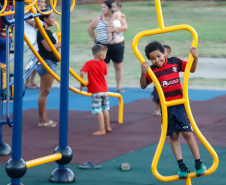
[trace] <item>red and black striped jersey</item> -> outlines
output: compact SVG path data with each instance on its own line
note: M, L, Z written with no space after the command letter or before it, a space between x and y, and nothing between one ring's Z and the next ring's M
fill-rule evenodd
M176 57L172 57L167 59L162 67L158 67L154 65L152 65L150 66L152 70L155 74L159 81L163 90L166 100L167 101L173 100L180 99L183 97L182 88L182 86L180 82L179 73L180 71L184 72L187 62L183 60ZM149 85L152 81L150 77L147 72L146 76L147 82Z

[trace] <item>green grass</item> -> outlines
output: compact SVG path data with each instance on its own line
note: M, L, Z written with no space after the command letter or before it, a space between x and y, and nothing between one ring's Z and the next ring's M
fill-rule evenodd
M171 1L173 2L164 1L162 4L163 17L165 26L170 26L183 24L187 24L193 27L197 31L199 38L198 50L200 57L226 57L226 36L225 32L226 28L225 20L226 14L226 2L200 1ZM140 32L146 30L158 28L158 24L157 19L154 1L140 1L138 2L124 2L121 11L125 14L127 19L128 29L124 34L125 38L125 43L124 68L123 85L135 86L139 85L140 65L132 50L132 41L135 35ZM71 34L70 65L75 72L79 74L79 71L86 61L92 59L91 48L94 44L86 29L90 21L101 14L100 4L96 5L77 5L71 14ZM146 44L151 41L157 40L172 47L172 56L187 57L192 40L192 37L188 31L178 31L175 32L152 36L147 36L141 39L138 44L138 47L144 57L143 51ZM108 85L115 85L115 77L113 65L110 65L108 80ZM70 76L70 82L77 87L79 83ZM60 24L60 16L56 16L56 18ZM56 86L57 82L54 83Z

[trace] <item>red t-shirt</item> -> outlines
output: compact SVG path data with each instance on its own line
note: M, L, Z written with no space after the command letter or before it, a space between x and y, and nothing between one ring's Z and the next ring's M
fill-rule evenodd
M90 60L91 61L87 61L81 70L82 71L86 73L87 71L88 73L88 88L87 92L91 93L108 92L107 84L105 79L105 75L107 75L107 67L105 62L104 61L100 61Z
M167 58L163 66L161 67L160 68L154 65L150 66L152 70L155 74L159 81L163 90L166 100L167 101L179 99L183 98L183 96L182 87L180 82L179 73L180 71L184 72L187 62L176 57ZM148 84L152 82L151 78L150 77L147 72L146 76Z

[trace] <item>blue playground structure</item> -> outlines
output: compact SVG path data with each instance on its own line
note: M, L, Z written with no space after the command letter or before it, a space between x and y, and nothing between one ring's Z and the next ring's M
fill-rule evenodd
M70 0L65 0L62 6L62 61L64 64L61 68L61 89L60 113L59 146L55 148L54 154L49 156L27 162L24 161L21 157L22 128L22 110L23 105L22 100L25 88L23 75L24 73L23 65L24 35L24 26L24 20L39 16L40 16L40 13L36 14L29 14L24 18L24 9L28 10L37 3L37 0L15 0L15 18L8 20L8 29L15 24L15 34L14 57L14 83L9 80L9 64L7 68L8 75L7 80L7 94L6 98L1 97L1 107L4 100L7 102L7 117L6 121L2 121L2 115L1 113L0 136L0 140L1 146L7 149L4 155L10 154L11 150L8 144L2 142L2 124L7 123L11 126L13 125L12 150L12 158L6 163L6 172L11 178L11 185L21 184L19 179L24 176L27 170L27 168L57 160L58 168L53 171L50 178L50 182L62 182L66 183L75 181L73 172L67 168L67 165L71 160L73 156L72 151L68 145L67 141L68 139L68 98L69 90L67 90L69 85L69 49L70 45L69 41L70 37ZM10 100L13 100L13 120L10 120L9 111ZM2 16L14 14L14 11L1 13ZM12 88L14 84L14 92L13 96L10 96L10 85ZM9 1L4 1L3 12L6 6ZM34 63L29 70L31 72L35 65ZM26 1L27 6L24 5ZM9 48L7 43L7 49ZM25 69L27 71L29 67Z

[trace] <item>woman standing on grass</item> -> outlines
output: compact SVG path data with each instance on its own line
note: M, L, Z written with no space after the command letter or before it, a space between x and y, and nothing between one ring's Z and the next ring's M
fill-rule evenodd
M47 97L50 92L54 79L54 77L48 73L48 71L40 64L38 64L36 68L37 71L40 76L41 79L40 84L40 91L38 99L39 115L39 121L38 126L41 127L55 127L58 123L48 119L46 115L46 105ZM58 60L52 51L47 42L42 35L40 31L41 30L38 30L37 35L37 40L39 51L40 56L41 56L49 67L56 73L57 69L57 64ZM55 47L57 49L61 48L61 42L58 43L58 39L57 38L49 29L49 27L53 26L55 21L54 14L52 13L47 15L43 15L39 18L47 25L44 28L48 36ZM41 11L46 11L46 9L45 9Z
M107 46L108 50L107 55L105 61L107 63L107 67L109 67L109 63L111 59L112 60L114 64L116 78L117 88L117 92L122 93L125 91L121 88L121 84L123 72L123 64L122 66L124 51L124 38L123 34L119 40L118 38L116 43L107 43L109 39L108 36L108 32L117 32L117 33L126 31L127 29L127 23L125 17L122 17L121 22L121 27L116 28L110 27L108 27L108 23L109 24L112 17L112 13L111 6L112 2L108 1L106 1L102 3L101 8L102 14L92 20L87 29L90 35L94 42L94 43L101 44ZM94 32L95 28L97 32L96 36Z

